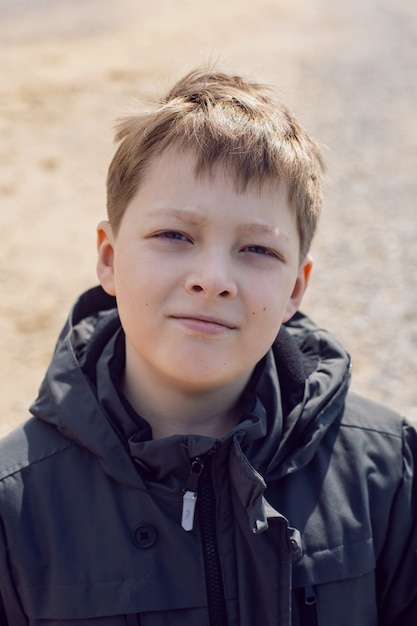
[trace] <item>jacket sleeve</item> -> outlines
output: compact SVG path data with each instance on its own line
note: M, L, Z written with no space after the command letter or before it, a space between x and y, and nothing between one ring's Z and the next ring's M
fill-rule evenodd
M380 613L379 622L381 626L415 626L417 622L417 431L409 424L403 423L403 452L402 456L403 470L402 480L398 487L391 511L389 529L385 544L377 569L378 594L380 601Z
M24 614L18 594L14 584L13 578L10 569L7 547L4 535L2 522L0 517L0 626L25 626L28 622L27 616Z

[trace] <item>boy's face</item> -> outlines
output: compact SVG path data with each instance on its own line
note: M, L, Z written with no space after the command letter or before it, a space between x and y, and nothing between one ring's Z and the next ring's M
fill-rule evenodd
M311 266L310 258L299 265L299 240L295 215L289 204L286 186L265 187L260 191L251 186L243 193L236 193L232 178L219 169L212 176L194 177L194 155L180 153L171 147L152 162L135 196L127 208L116 236L107 221L98 226L98 275L105 290L116 297L121 321L126 335L126 366L139 383L158 390L162 384L190 393L235 385L238 390L245 385L255 365L270 347L282 323L290 318L297 310L306 287Z

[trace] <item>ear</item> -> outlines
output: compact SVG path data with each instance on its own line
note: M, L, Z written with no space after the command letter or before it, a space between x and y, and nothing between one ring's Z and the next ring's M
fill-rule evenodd
M307 255L300 267L297 276L292 294L286 308L283 320L283 324L290 319L296 312L299 308L305 292L308 286L313 266L313 260L311 256Z
M97 250L98 254L97 265L97 275L101 285L106 292L110 295L115 296L114 263L114 235L110 223L106 220L99 222L97 229Z

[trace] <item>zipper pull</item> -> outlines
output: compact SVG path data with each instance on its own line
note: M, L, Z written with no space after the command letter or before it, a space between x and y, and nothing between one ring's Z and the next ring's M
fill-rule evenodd
M312 606L316 604L317 600L315 592L313 586L308 586L304 588L304 600L306 605L308 606Z
M307 626L317 626L319 625L317 605L317 599L315 591L312 586L307 586L304 590L304 603L305 601L304 613L306 620L305 622Z
M198 457L192 462L190 475L187 482L184 490L182 512L181 526L186 531L190 531L193 529L195 510L197 498L198 484L204 465L200 458Z

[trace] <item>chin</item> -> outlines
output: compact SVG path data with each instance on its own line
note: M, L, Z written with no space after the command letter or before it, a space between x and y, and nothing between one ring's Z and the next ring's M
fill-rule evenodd
M178 389L186 393L209 393L227 387L241 387L243 389L249 377L248 372L227 373L219 371L218 366L215 371L210 374L206 369L200 376L196 376L195 369L187 374L179 377L177 371L172 379L173 385Z

